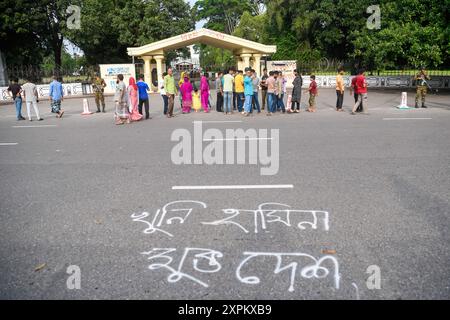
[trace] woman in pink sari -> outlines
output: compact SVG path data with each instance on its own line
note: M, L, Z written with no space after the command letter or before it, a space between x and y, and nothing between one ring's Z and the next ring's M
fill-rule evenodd
M192 95L193 87L189 80L190 79L186 76L185 75L184 80L184 81L180 88L180 90L182 98L182 113L190 113L192 105Z
M138 87L137 87L135 79L131 76L129 80L129 85L127 89L128 93L129 101L130 121L138 121L142 119L143 115L141 115L138 111Z
M201 100L201 104L204 110L204 112L209 112L208 105L209 94L210 94L209 90L209 86L207 78L204 74L201 78L200 86Z

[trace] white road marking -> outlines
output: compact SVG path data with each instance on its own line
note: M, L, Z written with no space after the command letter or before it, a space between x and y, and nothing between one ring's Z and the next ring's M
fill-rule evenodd
M383 120L430 120L433 118L383 118Z
M16 145L19 143L0 143L0 146L11 146Z
M271 140L274 138L270 137L267 137L263 138L226 138L208 139L203 139L203 141L239 141L246 140L244 141L257 140Z
M359 290L358 286L354 283L352 283L352 285L355 289L356 293L356 300L360 300Z
M11 126L14 128L33 128L48 127L56 127L56 125L26 125L24 126Z
M243 121L241 120L210 120L206 121L192 121L194 124L194 122L209 123L240 123Z
M211 185L183 186L172 186L172 190L208 190L229 189L282 189L293 188L295 187L291 184L284 184L286 185L278 184L279 185L273 184L275 185Z

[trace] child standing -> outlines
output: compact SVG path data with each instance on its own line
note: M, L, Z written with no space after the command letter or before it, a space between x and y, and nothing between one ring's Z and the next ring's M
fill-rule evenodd
M193 108L197 113L201 108L202 107L201 102L200 95L197 88L195 88L193 96Z
M316 106L315 99L318 94L317 84L315 80L315 75L311 75L310 78L310 82L309 89L304 92L309 92L309 106L307 111L310 112L316 112Z

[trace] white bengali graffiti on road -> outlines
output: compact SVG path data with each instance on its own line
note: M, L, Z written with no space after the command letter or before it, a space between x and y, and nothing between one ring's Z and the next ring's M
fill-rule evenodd
M295 282L298 275L305 279L317 278L316 279L330 278L334 287L338 290L340 283L339 264L336 258L330 255L325 255L319 258L316 258L308 254L299 252L251 252L247 251L242 253L244 257L238 265L235 271L236 278L240 283L250 285L258 285L261 281L261 277L265 275L267 279L272 279L268 272L262 272L264 275L251 275L252 270L248 265L259 266L253 269L260 270L262 266L268 266L266 259L269 258L276 263L272 271L276 276L285 271L289 276L289 286L287 290L290 292L295 292ZM151 270L165 269L169 273L166 280L170 283L175 283L184 278L192 281L206 288L210 287L207 281L200 277L221 271L222 267L220 260L224 257L223 253L217 250L206 248L193 248L187 247L182 250L181 257L176 261L177 248L154 248L141 254L147 256L147 260L152 262L147 266ZM259 260L259 264L254 262ZM242 274L247 271L247 275Z
M176 234L169 227L184 225L188 220L192 220L203 227L223 227L241 231L246 234L257 234L262 232L269 232L270 226L275 224L300 232L307 230L323 231L327 232L329 228L329 212L322 210L306 210L294 209L286 204L275 202L267 202L259 204L255 209L226 208L220 210L226 217L202 222L203 213L212 213L205 202L193 200L176 200L168 203L152 212L132 213L131 220L146 225L142 232L147 235L161 234L172 240ZM264 281L271 281L274 275L288 275L288 281L287 292L294 292L296 283L299 278L306 279L329 279L333 287L339 290L340 284L339 264L336 257L328 254L318 257L302 252L283 252L261 251L240 251L241 259L233 268L236 280L243 285L257 285ZM148 269L154 271L167 271L167 283L176 283L183 279L188 280L206 288L210 286L210 275L221 272L225 257L224 253L215 249L199 247L154 247L149 250L140 253L150 262Z
M224 218L211 221L203 221L199 224L214 226L225 226L229 225L237 227L245 233L252 232L256 234L262 230L268 233L270 224L281 224L282 226L291 227L301 231L308 230L306 229L329 231L329 215L328 211L318 210L306 210L292 209L289 205L273 202L261 203L256 209L246 209L228 208L220 210L225 214ZM194 210L206 209L207 206L204 202L192 200L177 200L169 203L152 213L147 212L137 213L133 213L131 217L133 221L143 223L147 226L142 232L146 234L151 234L159 232L169 237L174 237L173 233L169 232L166 227L177 223L181 224L185 223Z

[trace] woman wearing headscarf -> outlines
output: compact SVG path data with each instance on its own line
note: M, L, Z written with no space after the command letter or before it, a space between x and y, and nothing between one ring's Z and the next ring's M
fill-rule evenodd
M186 76L187 76L183 70L180 75L180 79L178 83L179 87L181 88L181 87L184 82L185 75Z
M182 99L182 113L190 113L192 105L192 95L193 87L189 80L190 79L186 76L185 75L183 84L180 86L180 90Z
M183 70L180 75L180 79L178 83L178 87L181 91L181 86L182 86L184 82L184 78L187 76L188 76ZM180 95L180 105L182 108L183 104L183 98L181 94Z
M130 120L133 121L138 121L142 119L143 115L140 114L138 110L138 87L137 87L135 79L131 76L129 79L129 85L127 89L127 91L129 99L129 104Z
M204 112L209 112L208 105L209 94L210 94L209 90L209 86L206 74L201 77L200 87L201 101L201 102Z

